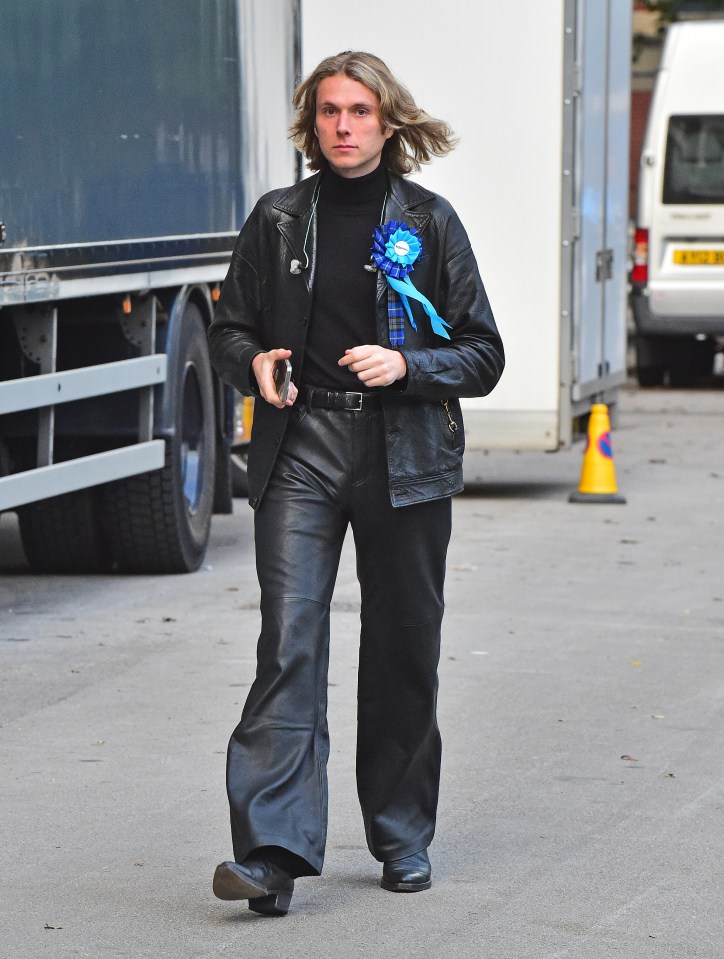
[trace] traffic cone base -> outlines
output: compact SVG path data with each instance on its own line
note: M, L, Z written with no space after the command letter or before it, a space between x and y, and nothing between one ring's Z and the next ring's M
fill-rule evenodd
M601 494L591 493L583 493L577 491L569 494L569 502L576 503L591 502L625 504L627 499L622 495L618 493Z
M624 504L626 500L618 491L616 480L610 433L610 424L607 405L601 404L593 404L589 419L586 444L578 490L569 496L569 502L580 503L588 502Z

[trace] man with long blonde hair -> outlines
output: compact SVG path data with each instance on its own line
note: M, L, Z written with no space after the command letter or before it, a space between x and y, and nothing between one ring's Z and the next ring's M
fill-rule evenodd
M256 400L248 470L262 613L255 680L229 744L227 770L234 859L217 866L213 888L219 899L248 900L251 909L271 916L287 913L296 877L321 874L326 837L328 739L326 701L330 606L342 545L348 525L354 535L361 600L358 694L357 785L369 850L383 865L381 887L398 893L429 889L432 872L427 851L435 830L441 748L436 707L446 554L451 530L451 497L462 490L463 426L459 398L489 394L505 366L503 347L465 230L450 203L405 177L455 145L449 125L424 113L379 57L349 50L323 61L295 90L292 139L316 175L262 197L240 232L209 335L213 365L225 381Z

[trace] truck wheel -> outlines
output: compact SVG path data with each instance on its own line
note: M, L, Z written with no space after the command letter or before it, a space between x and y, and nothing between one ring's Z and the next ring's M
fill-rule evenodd
M105 525L115 561L120 571L154 573L184 573L196 570L202 562L209 538L214 495L215 443L213 384L204 326L199 309L193 303L185 307L177 346L168 355L167 399L171 404L175 429L166 442L166 459L163 469L115 482L105 487Z
M74 574L106 572L111 569L112 557L102 529L100 510L101 488L90 488L42 500L20 507L17 511L22 544L29 565L35 573L70 573Z

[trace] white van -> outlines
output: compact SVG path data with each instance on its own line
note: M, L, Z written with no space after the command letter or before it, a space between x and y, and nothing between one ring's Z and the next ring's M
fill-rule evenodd
M724 335L724 20L676 23L668 28L651 106L641 157L632 280L632 303L636 332L637 372L641 386L661 385L668 378L670 386L690 385L698 375L711 372L718 338Z

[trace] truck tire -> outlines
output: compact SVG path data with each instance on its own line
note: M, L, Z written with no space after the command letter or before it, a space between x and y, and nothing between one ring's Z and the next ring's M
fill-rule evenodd
M198 569L206 552L213 510L215 457L215 425L213 384L205 331L199 309L193 304L186 304L177 345L168 353L167 403L170 399L175 429L166 442L165 464L162 469L109 484L104 488L104 521L115 563L119 571L141 573L186 573Z
M30 568L37 573L89 574L110 571L112 564L111 553L102 528L100 508L101 488L90 488L42 500L20 507L17 511L22 545Z

